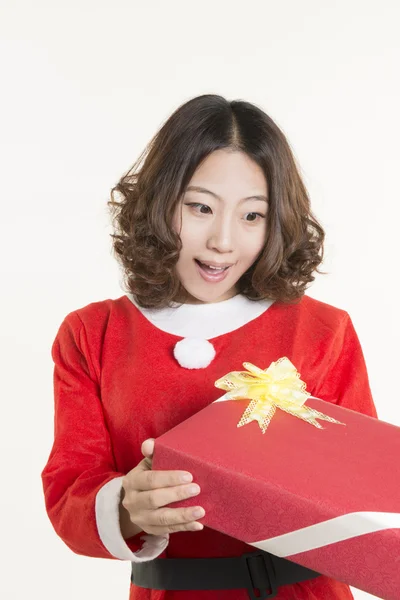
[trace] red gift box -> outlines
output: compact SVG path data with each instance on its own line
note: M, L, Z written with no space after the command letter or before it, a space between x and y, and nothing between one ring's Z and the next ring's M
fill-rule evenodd
M310 397L305 405L345 424L322 422L323 429L319 429L281 410L277 410L264 435L255 421L241 427L236 427L250 400L231 400L215 402L158 438L155 443L153 469L175 469L190 471L202 490L198 500L205 510L204 525L235 538L387 600L400 600L400 428L339 406ZM190 506L194 501L188 500L173 506Z

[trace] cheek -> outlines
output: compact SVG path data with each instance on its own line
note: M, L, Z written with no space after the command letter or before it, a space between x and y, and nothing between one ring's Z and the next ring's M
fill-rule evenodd
M202 228L197 224L188 219L183 219L181 228L179 233L183 246L183 250L187 249L191 249L196 247L196 243L199 244L204 237L204 232Z
M179 264L185 263L192 260L193 255L196 254L196 240L198 237L192 234L186 228L182 228L182 230L180 233L180 237L182 245L179 258Z
M243 238L242 243L242 252L243 256L245 256L247 260L251 261L255 259L260 253L263 249L266 241L266 234L264 230L261 232L255 232L254 235Z

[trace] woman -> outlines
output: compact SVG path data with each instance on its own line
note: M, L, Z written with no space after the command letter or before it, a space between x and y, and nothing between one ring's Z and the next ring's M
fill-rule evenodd
M301 373L311 394L371 416L376 416L362 350L350 318L346 311L308 297L305 292L323 258L324 231L311 212L309 199L286 138L272 119L256 106L242 101L229 102L220 96L205 95L190 100L175 111L152 140L146 151L112 190L110 205L114 218L113 247L126 275L126 294L119 298L94 302L67 315L59 329L51 351L55 365L55 434L53 447L42 475L47 511L56 532L74 552L88 556L129 560L134 567L129 599L241 600L249 597L244 585L233 589L227 572L225 588L213 589L207 574L216 562L207 562L202 573L188 577L194 588L181 590L177 584L160 586L144 565L159 565L161 560L235 558L254 551L253 547L202 526L201 491L190 473L151 470L152 440L208 405L220 395L213 382L228 372L241 367L243 360L265 367L281 356L288 356ZM283 600L345 600L353 597L347 585L305 570L294 576L288 564L276 597ZM174 582L181 581L188 562L162 562ZM169 506L176 500L193 497L191 509ZM211 588L200 589L202 581Z

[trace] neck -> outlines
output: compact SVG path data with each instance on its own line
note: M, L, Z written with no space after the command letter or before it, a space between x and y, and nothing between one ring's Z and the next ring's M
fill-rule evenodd
M182 289L178 295L177 299L174 300L175 303L180 304L191 304L195 305L204 304L217 304L224 301L228 300L234 297L240 293L236 286L224 295L213 301L209 302L201 300L193 296L186 290Z

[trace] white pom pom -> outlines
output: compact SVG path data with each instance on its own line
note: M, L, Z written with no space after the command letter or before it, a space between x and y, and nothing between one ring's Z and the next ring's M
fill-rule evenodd
M211 363L215 356L216 352L214 347L207 339L191 338L184 338L175 345L174 350L174 356L180 365L188 369L194 369L205 368Z

